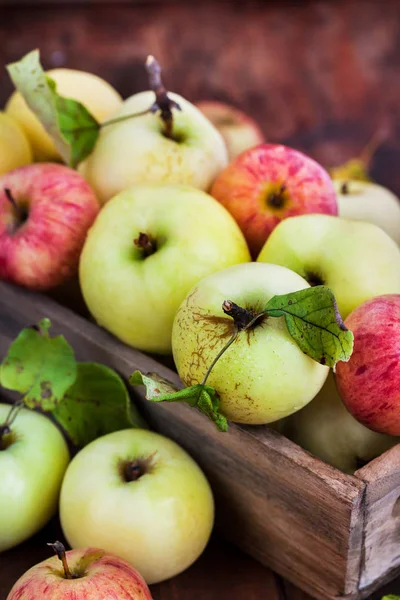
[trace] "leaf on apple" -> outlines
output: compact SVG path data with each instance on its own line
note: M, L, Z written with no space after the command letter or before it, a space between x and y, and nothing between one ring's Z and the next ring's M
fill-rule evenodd
M218 430L224 432L228 431L228 424L226 418L219 410L219 400L217 392L211 386L199 384L179 390L170 382L160 377L155 373L150 373L144 374L139 371L135 371L131 376L129 380L131 385L144 385L146 389L146 399L155 402L186 402L190 406L196 408L214 422Z
M52 414L56 420L61 426L74 445L80 447L84 446L100 436L119 430L129 428L148 428L146 423L130 400L128 392L122 379L115 371L103 365L95 363L79 363L77 367L77 379L66 392L62 401L57 405Z
M21 331L10 347L7 355L0 367L0 384L5 388L20 392L23 396L24 403L30 408L40 408L45 411L52 411L62 399L65 393L74 382L76 378L77 368L73 350L63 336L50 337L49 332L51 325L50 319L43 319L37 326L26 328Z
M340 361L348 361L352 353L353 347L353 334L346 327L340 315L333 292L327 286L317 286L284 295L274 296L268 303L265 311L268 316L275 317L284 317L289 333L304 353L320 363L335 368L336 363Z
M389 595L384 595L386 596L382 597L382 600L400 600L400 596L395 595L391 594Z
M44 71L41 65L39 50L34 50L23 57L20 61L7 65L7 69L13 83L52 139L64 162L74 168L89 155L93 149L99 135L100 125L84 106L79 102L62 96L57 93L56 84Z

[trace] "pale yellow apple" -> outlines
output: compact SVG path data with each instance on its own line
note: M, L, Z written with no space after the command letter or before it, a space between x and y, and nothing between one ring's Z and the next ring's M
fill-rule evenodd
M362 425L348 412L343 403L336 388L333 374L331 371L321 391L317 395L305 408L289 417L284 421L280 431L303 448L328 463L347 473L351 473L387 450L399 441L400 439L374 432Z
M282 222L275 228L258 256L257 261L282 265L296 272L312 284L324 284L331 288L337 301L339 310L343 319L355 308L369 298L383 294L400 293L400 250L396 243L379 227L370 223L321 214L310 214L288 218Z
M244 237L235 221L224 207L205 192L188 186L148 184L129 188L119 194L104 206L89 233L80 259L80 279L82 292L89 310L98 323L126 343L145 351L168 354L171 350L171 330L176 311L191 287L203 277L228 266L251 260ZM153 251L148 255L134 243L140 233L145 234L152 240Z
M207 382L218 391L222 413L231 421L249 424L264 424L276 421L300 409L313 399L323 385L328 373L328 367L319 364L302 352L289 333L284 318L269 318L261 321L248 331L241 331L236 340L221 357L213 368ZM230 300L256 314L263 310L272 297L308 288L308 283L293 271L277 265L253 263L232 266L200 280L189 293L181 305L175 317L172 335L173 356L180 378L188 386L200 383L217 355L230 339L234 330L232 319L224 314L222 305L225 300Z
M122 98L114 88L104 80L93 74L82 71L64 68L52 69L46 73L56 82L58 91L61 95L81 102L99 122L103 122L109 115L117 110L122 102ZM60 156L52 140L36 117L26 104L20 93L15 91L7 102L6 112L19 122L26 134L32 146L35 160L40 161L55 161L60 160Z
M346 218L366 221L374 224L382 228L395 241L400 245L400 199L388 189L380 185L371 182L350 180L334 180L334 185L337 193L337 197L340 216Z
M33 159L32 150L25 134L18 122L8 115L0 111L0 176L14 169L31 163Z
M81 166L80 171L91 185L102 203L107 201L116 194L132 185L145 183L184 184L207 191L217 176L227 164L228 160L226 146L222 136L198 108L177 94L169 93L170 97L180 105L181 111L174 109L173 134L175 139L167 138L164 134L164 124L158 114L148 114L122 121L106 127L102 130L93 152ZM154 92L146 91L137 94L126 100L117 112L111 116L113 120L150 109L155 100Z
M73 548L96 547L112 553L130 562L149 584L173 577L191 565L203 551L209 539L213 527L214 513L214 503L211 489L205 476L197 464L181 447L171 440L154 432L137 429L128 429L103 436L88 445L75 456L68 469L63 482L60 498L60 520L66 539Z

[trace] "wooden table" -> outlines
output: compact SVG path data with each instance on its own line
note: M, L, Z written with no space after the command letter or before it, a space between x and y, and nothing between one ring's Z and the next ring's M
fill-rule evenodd
M187 600L191 598L198 600L312 600L308 596L274 573L235 548L214 535L204 553L194 565L182 574L168 581L151 587L153 600ZM51 555L45 543L58 539L64 542L57 519L54 519L44 530L22 545L0 555L0 600L6 600L7 595L14 582L31 566ZM370 600L378 600L386 593L400 593L400 578L372 596Z

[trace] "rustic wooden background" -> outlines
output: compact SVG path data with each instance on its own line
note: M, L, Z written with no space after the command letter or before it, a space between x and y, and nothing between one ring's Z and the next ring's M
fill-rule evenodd
M400 0L269 1L175 1L81 2L0 0L0 64L14 61L33 48L40 47L44 67L68 66L94 72L106 78L125 96L147 87L143 63L147 54L152 52L163 63L167 86L194 101L206 98L213 98L232 102L255 116L269 140L282 142L306 151L329 167L357 154L372 135L382 126L387 127L389 136L377 153L372 165L372 175L380 182L400 193ZM0 105L5 102L12 88L6 72L2 67L0 75Z

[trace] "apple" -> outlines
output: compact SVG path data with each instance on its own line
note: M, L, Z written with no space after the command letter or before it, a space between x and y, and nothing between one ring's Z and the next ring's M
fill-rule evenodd
M5 113L0 111L0 176L16 168L32 163L33 159L32 150L28 140L24 132L16 120Z
M149 430L128 429L106 435L90 443L73 458L65 476L60 497L60 517L64 535L72 547L93 546L100 547L125 559L140 572L148 584L156 583L174 576L186 569L199 557L208 542L213 525L214 513L213 495L203 472L189 455L173 441Z
M281 433L314 455L342 471L350 474L371 460L380 455L398 442L398 438L380 434L372 431L358 422L346 409L337 390L333 373L330 372L324 386L314 399L306 407L284 420Z
M270 144L262 144L243 153L230 163L219 175L213 185L210 193L229 210L238 223L244 234L253 257L256 258L271 233L280 222L288 217L306 213L321 213L336 215L338 211L335 190L328 174L323 167L310 158L298 151L282 145Z
M191 287L202 277L231 265L250 260L248 249L239 228L229 213L207 193L189 186L149 184L130 188L119 194L104 206L88 235L81 257L79 270L81 287L87 307L98 323L127 344L148 352L167 353L171 352L171 334L173 320L177 309Z
M42 600L46 598L53 600L124 600L151 600L152 596L142 576L126 561L101 549L93 548L82 548L61 553L64 567L59 563L58 557L52 557L32 567L15 583L6 600ZM54 546L64 547L57 541Z
M223 138L217 130L195 106L177 94L169 93L169 98L180 105L181 110L173 110L173 140L164 134L165 125L159 115L150 113L138 117L130 118L103 128L93 152L80 166L80 171L93 187L101 202L104 203L121 191L135 184L149 183L174 184L185 184L207 191L216 177L228 162L227 151ZM154 92L146 91L134 95L125 101L119 110L112 115L112 120L144 111L154 104Z
M335 180L334 183L337 193L337 197L339 208L339 215L345 218L367 221L381 227L396 243L400 245L400 200L393 193L383 186L371 182L350 180Z
M15 546L27 539L41 529L56 512L61 483L69 461L69 454L67 446L62 435L55 425L46 417L34 411L22 408L11 425L8 434L2 427L0 433L0 552ZM0 424L5 423L10 411L10 404L0 404Z
M346 318L355 307L372 297L387 293L400 293L400 250L396 243L379 227L370 223L326 215L315 214L293 217L281 222L268 239L257 260L261 262L273 263L284 266L295 271L303 277L312 285L325 285L331 288L335 296L342 318Z
M37 290L48 290L65 282L77 272L79 257L88 229L92 224L100 208L97 198L86 181L74 170L59 164L43 163L29 165L16 169L0 178L0 278L25 287Z
M321 365L303 353L290 335L283 319L259 319L250 330L240 332L237 339L220 358L209 375L207 383L215 388L219 395L221 412L231 421L250 424L264 424L276 421L298 410L311 401L321 388L328 374L328 367ZM253 315L259 313L273 296L301 290L309 287L304 279L288 269L270 264L248 263L227 268L200 280L189 293L177 312L173 325L172 338L173 357L180 377L187 387L201 382L212 362L234 333L234 320L225 315L222 306L225 300L229 300L245 308Z
M362 424L374 431L394 436L400 436L400 364L398 359L400 352L400 294L387 294L369 300L356 308L345 321L346 326L352 330L354 335L354 351L347 365L338 364L336 379L339 393L351 414Z
M246 150L264 142L265 138L263 133L255 120L245 113L237 108L228 104L217 101L205 100L195 104L219 131L224 139L228 152L228 157L230 161Z
M102 122L112 113L116 111L122 102L122 98L114 88L101 78L93 74L78 70L63 68L49 70L46 74L56 82L58 94L81 102L98 121ZM6 112L19 122L30 142L33 149L35 160L40 161L60 161L60 156L51 138L35 115L29 108L20 93L15 91L9 99L6 105Z

